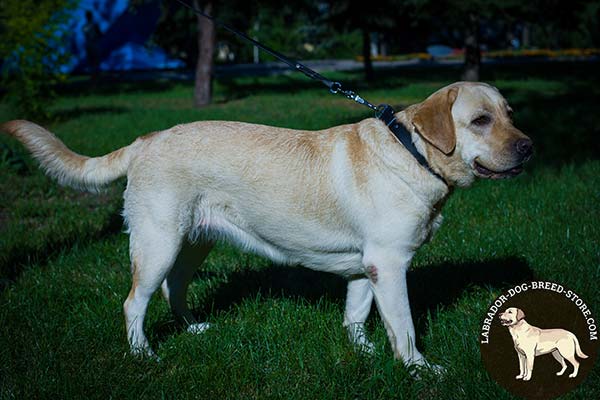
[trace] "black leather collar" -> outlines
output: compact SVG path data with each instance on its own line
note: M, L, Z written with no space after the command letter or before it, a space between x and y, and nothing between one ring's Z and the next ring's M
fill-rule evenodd
M377 118L383 121L398 140L412 155L421 166L422 166L433 175L439 179L447 186L445 179L433 170L425 158L417 149L412 140L411 135L404 125L397 120L395 116L395 110L390 105L384 104L386 105L380 105L377 114Z

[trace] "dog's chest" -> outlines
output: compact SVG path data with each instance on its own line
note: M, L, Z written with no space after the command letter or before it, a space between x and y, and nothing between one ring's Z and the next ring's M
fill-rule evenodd
M525 345L531 340L529 340L531 335L527 333L517 329L513 329L510 333L512 337L514 345L517 350L524 351L526 346Z

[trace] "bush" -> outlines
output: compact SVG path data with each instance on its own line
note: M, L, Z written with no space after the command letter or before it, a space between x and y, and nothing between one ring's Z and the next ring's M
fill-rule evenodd
M3 0L0 4L0 58L2 62L2 75L3 85L8 91L8 99L23 117L41 119L48 119L52 116L48 106L55 96L54 86L66 78L65 73L61 72L61 68L71 58L64 45L67 38L67 26L66 22L74 0Z

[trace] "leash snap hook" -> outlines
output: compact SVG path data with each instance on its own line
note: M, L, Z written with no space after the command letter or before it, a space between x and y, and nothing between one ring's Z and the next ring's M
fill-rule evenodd
M342 87L341 83L337 82L333 82L329 89L332 94L336 94L340 91Z

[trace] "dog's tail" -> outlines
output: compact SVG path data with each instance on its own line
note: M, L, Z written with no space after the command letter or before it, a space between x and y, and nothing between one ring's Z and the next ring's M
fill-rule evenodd
M69 149L53 134L37 124L23 120L13 120L0 125L0 130L5 132L14 137L24 144L48 175L55 179L61 184L83 190L96 191L103 186L126 174L135 147L131 145L122 148L100 157L91 158L77 154Z
M573 338L575 346L575 350L578 357L583 358L583 359L588 358L588 356L582 352L580 345L576 336L574 335L573 334Z

